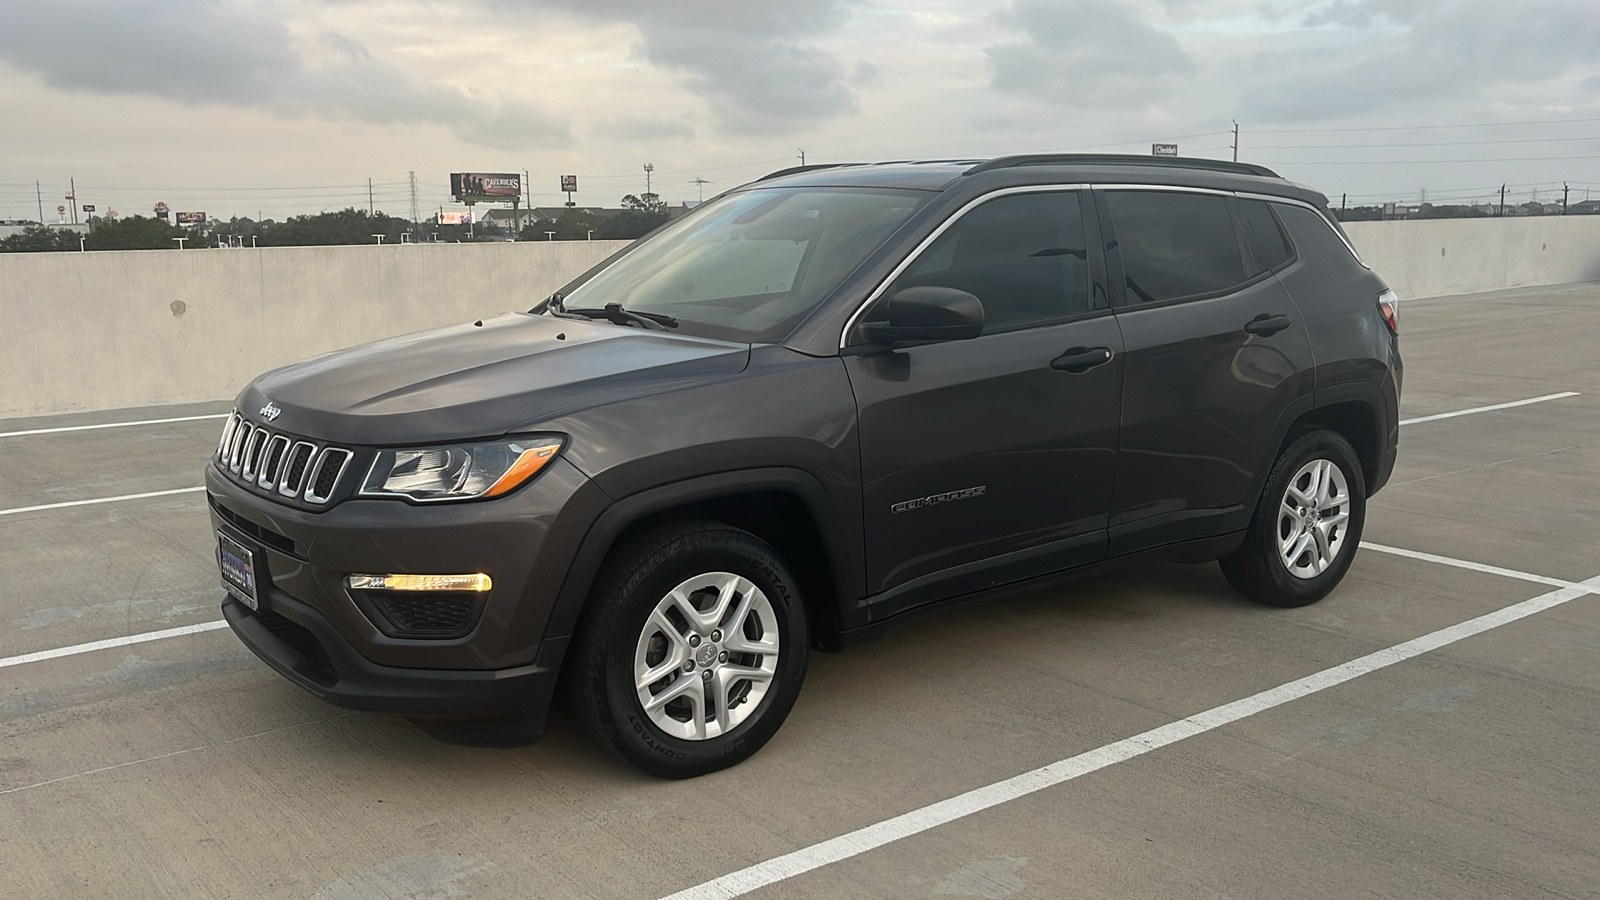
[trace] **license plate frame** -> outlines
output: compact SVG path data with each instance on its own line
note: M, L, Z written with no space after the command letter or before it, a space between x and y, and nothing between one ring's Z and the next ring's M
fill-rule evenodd
M235 598L253 611L260 607L257 592L258 581L253 551L221 531L217 531L218 551L217 556L222 586Z

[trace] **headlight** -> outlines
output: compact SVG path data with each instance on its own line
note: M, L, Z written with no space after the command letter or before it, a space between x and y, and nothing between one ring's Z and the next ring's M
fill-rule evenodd
M363 496L405 497L420 502L435 502L497 497L514 490L531 479L554 459L563 446L559 437L541 437L462 445L379 451L361 490Z

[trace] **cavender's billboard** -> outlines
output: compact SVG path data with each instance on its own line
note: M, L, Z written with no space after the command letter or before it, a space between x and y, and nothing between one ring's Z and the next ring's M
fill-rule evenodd
M520 173L509 174L479 173L453 173L450 175L452 196L459 200L490 199L508 199L520 197L522 193L521 177Z

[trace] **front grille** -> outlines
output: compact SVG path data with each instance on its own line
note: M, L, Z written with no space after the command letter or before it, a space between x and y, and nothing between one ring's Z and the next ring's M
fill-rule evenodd
M374 604L393 627L394 636L440 638L463 636L475 622L480 602L476 596L456 594L429 594L411 595L383 592L371 592L370 596Z
M355 454L349 449L319 444L283 433L275 433L265 425L251 422L235 410L225 425L216 456L218 467L239 482L276 498L283 498L313 507L327 505L337 494Z
M338 681L338 673L331 659L312 632L295 622L266 609L262 609L252 613L266 629L300 656L300 664L293 666L297 671L316 682L326 685L331 685Z

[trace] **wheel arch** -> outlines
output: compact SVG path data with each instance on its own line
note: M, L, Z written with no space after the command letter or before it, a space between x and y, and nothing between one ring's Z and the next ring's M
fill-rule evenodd
M797 468L773 467L702 476L642 491L614 502L599 515L586 534L566 574L546 629L547 638L572 634L595 581L612 549L630 536L668 522L689 520L716 521L751 532L776 548L792 568L804 605L814 647L825 650L836 650L847 605L859 598L852 586L851 549L844 545L846 533L823 487L814 476Z

